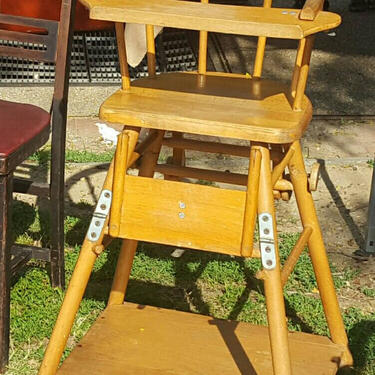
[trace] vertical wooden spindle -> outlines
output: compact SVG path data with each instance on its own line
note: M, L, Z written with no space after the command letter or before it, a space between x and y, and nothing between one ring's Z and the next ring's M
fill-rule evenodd
M292 96L295 97L300 71L301 69L303 56L306 43L306 38L302 38L299 42L295 63L292 80L291 87Z
M116 22L115 25L116 35L118 50L119 59L121 75L122 79L122 88L127 91L130 87L130 78L127 60L125 40L125 36L124 34L125 28L123 23L120 23Z
M148 73L150 77L154 77L156 73L156 64L155 49L154 30L154 26L152 25L146 25L146 30L147 50L147 57Z
M266 37L262 36L258 37L257 49L253 73L253 77L256 78L260 78L262 74L263 63L265 50L266 42ZM270 8L272 5L272 0L264 0L263 7L266 8Z
M303 98L307 82L308 75L311 56L314 40L314 36L310 36L306 38L303 54L302 57L301 65L298 77L293 105L293 110L300 110L301 108ZM298 52L297 55L298 58Z
M205 76L207 69L207 54L208 36L208 32L206 31L201 30L199 33L199 51L198 66L199 82L200 86L203 86L205 81ZM203 3L207 4L210 0L201 0L201 3Z

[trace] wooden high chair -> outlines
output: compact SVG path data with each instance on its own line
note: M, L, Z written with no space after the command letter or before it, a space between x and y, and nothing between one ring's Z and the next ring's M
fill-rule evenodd
M95 261L112 238L122 238L123 242L107 307L91 329L58 370L58 374L205 374L312 375L335 374L338 368L352 364L348 343L311 194L317 180L306 174L299 141L312 116L311 103L304 94L313 42L314 33L336 27L341 22L338 15L321 11L322 1L308 1L302 12L291 9L272 9L270 0L265 0L264 8L222 5L171 0L83 0L94 19L115 21L117 34L123 87L103 103L99 114L103 120L127 124L119 138L115 156L108 173L40 370L39 375L55 374L77 311ZM269 328L169 310L123 302L138 240L246 257L260 257L263 266L257 277L264 281ZM288 333L283 296L283 287L307 243L332 339L302 333ZM199 67L197 73L176 73L155 75L155 53L153 25L200 30ZM206 71L207 31L258 36L258 46L253 77ZM299 39L299 43L291 85L260 78L267 36L273 38ZM295 193L303 227L303 231L284 265L279 260L274 203L274 197L287 199L291 190ZM124 40L124 22L146 23L149 77L130 82ZM184 149L230 154L249 158L248 176L184 167ZM199 141L183 137L184 133L224 137L249 141L248 147ZM182 176L247 186L245 191L186 183ZM172 165L157 165L161 144L174 148L174 159ZM139 176L127 175L126 171L140 157ZM259 250L253 247L253 236L257 216L259 229ZM143 142L137 143L139 131L143 127L151 129ZM153 178L155 170L169 177L163 180ZM165 131L173 132L173 137L166 137ZM288 168L290 181L284 172Z

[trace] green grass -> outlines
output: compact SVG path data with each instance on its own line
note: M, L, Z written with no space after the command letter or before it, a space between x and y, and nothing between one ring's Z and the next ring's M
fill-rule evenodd
M375 161L372 159L367 161L368 166L374 168Z
M235 319L258 324L266 324L266 311L264 294L262 284L254 275L260 268L260 260L245 260L217 254L188 251L180 258L170 257L173 248L141 243L136 254L126 297L128 301L187 311L192 311L228 319ZM7 375L29 375L36 373L64 295L59 289L50 288L48 274L44 264L35 262L30 264L14 284L11 293L11 358ZM289 329L327 335L328 332L308 253L304 251L285 289L285 297ZM105 306L119 248L119 244L116 240L98 259L83 301L75 322L64 356L66 356L87 330ZM359 308L351 307L344 311L344 320L348 331L351 348L356 361L356 369L353 373L357 375L375 375L375 313L366 316ZM36 241L45 244L49 243L48 228L49 218L22 202L15 202L14 219L17 238L24 243L32 243ZM70 279L89 220L86 214L81 217L69 216L65 220L66 242L66 280ZM350 270L336 270L334 280L338 290L357 275ZM282 235L280 247L281 257L285 259L296 240L297 235ZM373 293L363 290L364 295Z
M100 153L96 153L88 151L71 150L67 149L65 157L66 162L75 163L82 163L99 162L97 163L104 162L102 163L109 162L113 159L114 151L108 151ZM37 162L40 165L45 165L49 163L50 159L50 147L48 146L40 150L39 150L29 157L29 160Z

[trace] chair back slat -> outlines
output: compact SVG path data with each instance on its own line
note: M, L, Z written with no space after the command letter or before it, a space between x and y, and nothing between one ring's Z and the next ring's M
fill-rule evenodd
M0 55L9 56L13 57L46 62L56 62L56 57L57 43L58 25L58 21L45 20L4 14L0 14L0 40L4 41L24 43L29 43L38 45L42 49L34 49L23 46L18 46L12 43L0 45ZM34 29L33 31L27 32L4 29L8 26L19 26Z
M146 32L147 54L147 58L148 72L149 76L154 77L156 73L156 64L155 49L155 45L154 26L152 25L146 25Z
M198 69L198 73L203 75L206 74L207 68L207 56L208 36L208 32L203 30L199 32L199 48ZM210 0L201 0L201 3L206 3L206 5L209 1Z
M300 110L301 108L302 102L306 88L308 75L310 62L314 41L314 36L307 37L305 43L300 47L303 48L302 58L299 69L297 65L295 68L295 72L293 73L293 77L298 74L298 79L296 83L294 100L293 103L293 110ZM299 57L300 51L297 51L297 58ZM292 95L293 93L293 86L292 88Z
M266 37L262 36L260 36L259 38L258 36L257 50L255 60L253 73L253 77L258 78L260 78L262 73L264 57L265 50L266 44ZM264 0L263 7L266 8L271 8L272 4L272 0Z
M124 36L125 28L124 23L115 22L115 26L117 43L120 68L122 80L122 89L127 90L130 88L130 78L128 65L127 60L126 48L125 39L125 34Z

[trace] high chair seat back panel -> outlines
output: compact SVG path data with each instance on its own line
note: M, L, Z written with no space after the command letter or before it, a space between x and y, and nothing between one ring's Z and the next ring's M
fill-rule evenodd
M211 317L147 306L142 306L126 302L123 306L111 306L102 314L80 344L64 362L57 375L146 375L269 375L273 375L269 340L266 327L215 319ZM302 333L289 333L289 338L294 375L334 375L337 369L336 360L342 356L343 348L333 344L328 338ZM306 352L310 352L309 361L306 360Z
M213 4L206 4L190 1L156 0L81 0L90 10L90 18L123 22L147 24L195 30L203 30L213 32L292 39L301 39L317 32L333 28L339 25L341 20L339 15L321 11L313 21L301 20L299 16L300 11L293 9L270 8Z
M212 251L241 256L241 242L244 218L244 207L247 193L243 191L233 191L207 186L192 184L182 184L178 182L127 176L125 180L124 202L121 217L121 223L119 237L190 248ZM144 230L140 231L139 227L143 226Z
M301 137L312 117L312 106L307 97L303 98L301 110L293 112L289 86L277 82L264 80L260 81L244 78L223 77L211 75L206 75L204 85L200 84L200 75L188 73L170 73L150 78L138 79L131 86L129 90L119 90L107 99L102 105L100 111L100 116L104 121L125 123L134 126L153 128L208 135L278 143L289 143Z

